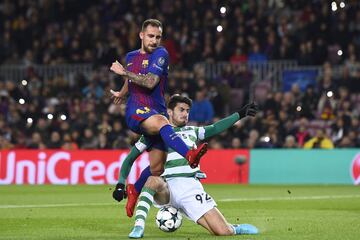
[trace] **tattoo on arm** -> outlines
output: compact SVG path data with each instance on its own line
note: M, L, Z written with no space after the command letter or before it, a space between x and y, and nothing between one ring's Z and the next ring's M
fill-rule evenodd
M146 75L138 75L129 71L126 71L126 75L130 80L132 82L138 85L149 89L153 89L159 82L160 80L159 76L156 75L151 73L147 73Z

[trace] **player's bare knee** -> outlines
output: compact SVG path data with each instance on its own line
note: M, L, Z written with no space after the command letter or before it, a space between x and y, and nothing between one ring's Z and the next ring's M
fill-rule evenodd
M153 189L159 189L157 188L161 187L162 183L162 179L160 177L156 176L150 176L147 180L145 184L146 187Z
M167 118L161 115L159 115L156 120L159 128L159 130L164 126L168 124L169 124L169 122Z
M158 115L154 115L144 121L143 120L142 126L146 131L149 134L158 134L161 128L169 123L168 119L166 117L159 114Z
M163 173L164 169L163 166L159 165L155 166L150 166L150 171L152 176L159 176Z

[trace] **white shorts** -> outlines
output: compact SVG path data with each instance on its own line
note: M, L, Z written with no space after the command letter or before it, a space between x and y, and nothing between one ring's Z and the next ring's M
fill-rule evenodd
M170 205L176 208L181 210L187 217L196 222L207 212L217 206L216 203L211 196L206 193L200 181L195 178L189 177L174 177L166 180L169 188L170 194L170 202L165 205ZM155 203L156 208L162 206Z

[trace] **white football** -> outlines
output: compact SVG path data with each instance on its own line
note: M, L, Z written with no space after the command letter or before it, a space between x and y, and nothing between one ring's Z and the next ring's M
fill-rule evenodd
M181 226L182 222L182 216L180 212L175 208L170 206L165 206L160 209L159 210L156 216L156 223L159 228L160 229L165 232L173 232L177 230Z

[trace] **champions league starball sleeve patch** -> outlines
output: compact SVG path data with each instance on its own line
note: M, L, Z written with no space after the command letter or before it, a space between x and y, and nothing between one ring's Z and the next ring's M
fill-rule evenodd
M160 57L157 62L157 65L161 67L164 65L165 61L166 60L162 57Z
M163 69L163 67L165 63L165 58L163 57L159 57L156 62L157 63L153 63L153 67L154 67L159 70L162 71Z
M167 70L168 60L168 55L166 51L159 50L152 54L154 54L154 55L149 65L149 67L148 71L158 75L163 74L163 72Z

